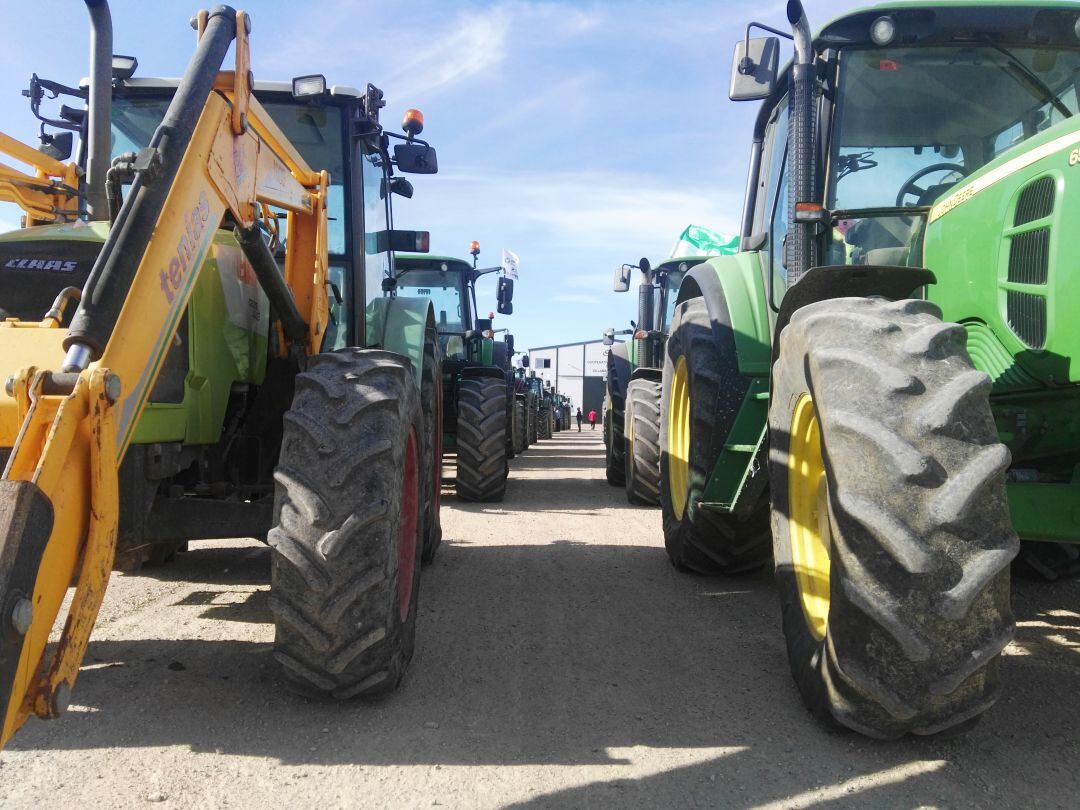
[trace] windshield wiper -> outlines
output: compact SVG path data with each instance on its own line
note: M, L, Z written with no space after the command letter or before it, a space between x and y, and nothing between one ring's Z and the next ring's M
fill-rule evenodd
M1037 74L1010 51L997 43L989 42L990 46L1006 57L1010 65L1037 91L1043 95L1040 100L1049 102L1064 118L1071 118L1073 114L1065 104Z

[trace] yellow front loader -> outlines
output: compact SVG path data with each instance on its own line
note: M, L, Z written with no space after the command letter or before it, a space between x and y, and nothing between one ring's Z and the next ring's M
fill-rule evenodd
M218 243L235 232L245 266L255 275L274 319L264 342L271 361L296 373L292 409L269 415L285 428L274 480L262 485L274 555L274 575L286 584L273 596L281 662L296 680L339 697L362 693L378 679L365 669L361 679L351 657L361 654L355 638L335 635L339 626L359 623L352 610L366 610L385 627L364 649L393 646L382 654L402 670L411 653L420 550L433 526L423 510L438 507L429 448L433 442L419 403L423 380L417 362L366 346L388 347L392 339L350 341L355 348L324 345L334 312L328 297L338 292L328 278L327 198L330 181L326 167L311 168L256 97L249 62L247 14L220 7L196 16L197 49L150 141L122 165L134 182L112 212L106 236L83 288L59 290L55 306L41 319L0 321L0 449L10 448L0 484L0 746L31 716L56 718L67 705L114 563L122 499L117 477L153 387L185 320L202 269L222 252ZM110 199L102 193L102 171L109 163L109 76L92 72L88 96L88 174L0 135L0 151L32 168L24 173L0 164L0 198L26 210L25 226L46 231L49 224L104 219ZM312 421L335 425L348 437L367 419L379 419L379 432L403 437L387 452L383 476L398 492L393 498L365 488L363 498L399 506L381 524L360 514L371 505L359 502L345 511L312 508L312 495L331 500L311 480L298 483L294 468L325 457L327 467L340 466L312 436ZM362 601L355 568L340 562L345 531L351 544L383 543L385 586L367 578ZM383 385L401 389L400 424L388 425L386 413L365 418L363 397L387 398ZM76 588L56 646L46 649L70 586ZM239 509L258 505L255 487L227 502ZM310 405L320 387L341 386L325 404ZM108 13L104 0L86 0L92 16ZM221 71L226 52L235 42L235 69ZM437 347L427 374L438 380ZM273 255L281 219L284 250ZM393 687L402 673L394 670L381 679ZM415 306L420 333L425 334L423 309ZM65 308L78 304L65 330ZM346 385L366 373L368 386ZM352 421L336 418L337 408L349 411ZM296 642L296 628L312 632ZM375 607L369 594L385 592Z

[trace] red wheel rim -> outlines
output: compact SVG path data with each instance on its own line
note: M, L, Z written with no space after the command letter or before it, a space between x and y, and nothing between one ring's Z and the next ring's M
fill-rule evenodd
M410 430L405 453L402 489L399 540L398 549L399 553L398 582L399 607L401 620L406 621L409 612L416 561L419 495L417 454L415 430Z

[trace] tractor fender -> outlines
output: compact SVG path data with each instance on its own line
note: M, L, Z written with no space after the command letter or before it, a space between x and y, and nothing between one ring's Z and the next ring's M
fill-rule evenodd
M771 325L758 252L744 252L734 255L713 257L691 269L681 283L676 304L697 297L703 297L714 329L732 330L740 372L747 376L766 376L770 367Z
M629 357L629 343L615 343L610 348L609 365L614 373L608 375L608 383L618 390L613 392L625 398L625 390L631 376L631 365Z
M428 298L397 296L392 298L378 298L369 304L366 316L366 346L378 347L405 357L410 361L418 391L422 386L423 354L428 331L437 329L434 310Z
M795 312L806 305L833 298L881 296L888 299L895 300L912 297L922 287L937 282L934 273L928 269L902 266L870 265L837 265L812 267L803 278L786 292L777 315L775 330L777 337L787 325ZM776 362L779 347L779 340L774 340L771 361Z
M650 380L654 382L662 382L662 371L660 368L642 367L638 366L632 373L630 377L630 381L641 379Z

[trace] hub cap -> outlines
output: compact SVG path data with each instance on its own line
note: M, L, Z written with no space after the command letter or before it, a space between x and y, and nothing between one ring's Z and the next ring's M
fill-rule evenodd
M825 638L830 602L830 552L832 538L827 481L821 449L819 424L812 398L804 393L796 403L792 420L788 459L788 535L802 610L811 634L819 641Z

